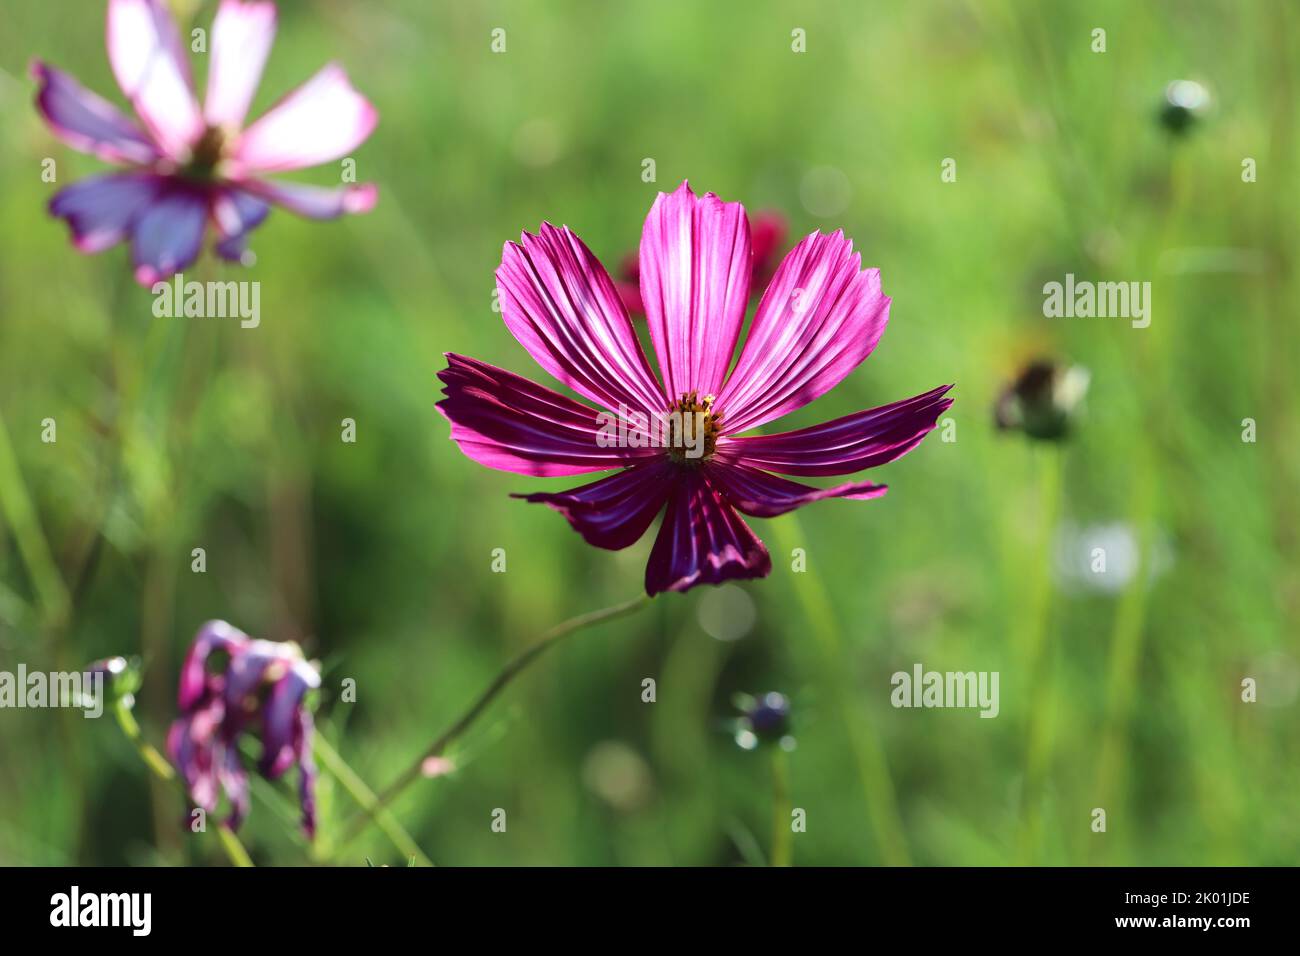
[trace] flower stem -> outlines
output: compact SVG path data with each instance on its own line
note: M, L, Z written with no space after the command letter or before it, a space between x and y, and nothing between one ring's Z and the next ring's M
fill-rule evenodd
M839 712L846 730L867 804L868 816L878 851L887 866L911 865L905 830L901 816L884 746L872 723L860 712L847 679L840 630L832 612L825 586L815 573L795 573L795 589L806 617L812 627L822 659L820 663L833 705ZM786 554L803 543L795 514L787 514L769 524Z
M1026 590L1032 601L1024 654L1029 682L1027 693L1029 702L1026 737L1024 787L1022 797L1018 852L1021 865L1033 865L1039 851L1043 798L1051 760L1054 731L1054 687L1055 647L1049 640L1052 617L1053 591L1052 575L1055 545L1061 510L1062 464L1059 449L1048 448L1042 458L1040 482L1041 536L1035 560L1028 574L1030 580Z
M368 822L377 820L379 812L388 806L410 785L422 776L422 767L428 759L442 755L449 746L465 733L508 684L544 652L568 635L593 625L625 616L647 605L650 599L644 594L622 603L573 617L554 626L510 661L461 715L428 746L413 763L388 786L375 797L373 803L358 814L345 832L340 848L348 846L366 827Z
M375 822L406 859L413 859L422 866L433 866L432 862L423 852L411 836L404 830L390 811L378 805L377 797L366 783L328 742L319 732L315 737L315 751L322 764L343 786L367 815Z
M159 751L144 739L141 729L125 699L120 699L114 704L113 711L116 719L124 734L133 745L141 759L159 780L178 789L185 799L189 799L184 783ZM219 840L230 862L237 867L250 867L254 865L249 855L236 835L226 823L220 823L217 829Z
M771 761L773 788L773 838L771 856L771 865L775 867L788 867L792 865L793 855L793 831L791 827L791 813L789 788L788 754L778 746L772 746Z

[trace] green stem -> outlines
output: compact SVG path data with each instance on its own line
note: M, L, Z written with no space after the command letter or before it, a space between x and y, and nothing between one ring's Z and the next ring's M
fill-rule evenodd
M821 580L814 573L795 573L795 589L806 617L811 624L822 656L822 668L835 706L845 726L866 800L869 818L877 847L887 865L897 866L911 865L902 819L898 810L896 794L883 746L871 723L857 712L846 676L839 628L831 612L829 599ZM797 516L791 513L769 524L783 551L789 552L801 543Z
M432 862L423 852L415 841L401 826L389 810L379 805L376 795L359 775L355 772L319 732L315 737L315 751L322 764L344 787L371 820L375 822L405 858L412 859L424 866L433 866Z
M16 460L9 433L2 416L0 416L0 508L12 530L36 591L46 625L52 629L60 628L65 621L69 608L69 596L37 518L36 512Z
M139 725L125 700L121 699L114 703L113 712L120 727L145 764L159 780L176 788L188 802L189 797L184 783L157 749L146 741ZM217 827L218 838L230 862L237 867L250 867L254 865L245 848L234 833L224 822Z
M645 595L639 595L629 601L573 617L553 627L509 662L486 688L456 720L425 749L415 761L386 788L377 795L370 809L359 812L346 831L339 849L345 848L363 832L368 822L375 819L378 811L388 806L411 784L422 777L422 766L428 759L439 756L466 731L510 682L544 652L568 635L593 625L625 616L647 605L650 599Z
M1032 605L1025 645L1026 672L1029 676L1028 695L1029 702L1026 735L1026 766L1019 843L1020 862L1024 865L1032 864L1039 842L1043 791L1050 763L1053 735L1053 648L1048 646L1048 634L1051 624L1053 551L1060 514L1062 467L1059 449L1049 448L1045 450L1040 483L1041 527L1039 546L1032 556L1030 572Z
M789 792L788 754L778 745L771 747L771 762L773 786L773 836L771 865L775 867L790 867L793 861L793 832L791 824L791 804Z

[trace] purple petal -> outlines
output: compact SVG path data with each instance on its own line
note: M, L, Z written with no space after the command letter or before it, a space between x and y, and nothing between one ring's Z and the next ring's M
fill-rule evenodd
M300 736L296 737L300 717L303 712L303 700L308 689L319 686L319 676L311 666L304 661L299 661L273 685L263 709L263 751L259 763L259 771L269 779L277 779L297 758L296 742L300 741Z
M231 803L232 810L226 824L232 829L238 829L250 810L250 793L248 776L241 762L237 746L231 743L223 746L216 772L221 786Z
M506 243L497 277L503 316L507 326L532 357L551 375L585 397L617 412L623 408L660 413L668 406L645 357L619 295L602 264L571 230L544 223L536 236L524 232L520 244Z
M149 286L183 270L195 261L200 251L208 214L208 197L199 190L174 186L142 212L134 226L132 248L136 280L143 285Z
M201 627L192 643L182 666L179 686L178 703L181 712L187 712L198 704L208 688L206 665L209 656L216 651L224 651L233 659L249 646L251 639L245 634L223 621L214 620L206 623Z
M709 483L734 507L743 513L757 517L769 518L788 512L811 502L833 497L839 497L862 500L879 497L886 493L887 486L866 481L847 483L824 489L807 486L737 463L715 462L709 466L707 474Z
M302 708L298 713L295 734L295 746L299 775L299 794L302 813L303 827L309 839L314 838L317 820L316 813L315 786L317 774L313 758L314 721L310 713Z
M878 269L861 271L861 259L840 231L828 236L815 233L801 241L784 259L760 301L740 357L725 387L719 392L715 406L722 414L724 431L729 434L746 431L803 406L835 386L872 352L887 324L890 300L881 293Z
M652 596L662 591L684 591L699 584L717 584L727 580L765 577L771 570L770 557L765 547L739 515L708 484L698 470L691 470L681 474L669 498L667 510L646 569L646 591Z
M275 36L277 16L275 5L269 2L242 2L238 0L222 0L212 26L210 61L204 109L207 124L236 130L242 126L262 75L263 69Z
M137 219L158 195L162 187L162 180L150 173L118 173L95 176L79 181L63 189L49 203L50 214L65 220L72 231L74 245L84 253L99 252L116 244L130 234Z
M448 353L448 367L439 374L446 398L436 406L452 424L451 437L468 457L491 468L535 476L561 476L616 468L663 453L657 448L600 447L601 422L596 411L552 390L517 375L476 360Z
M914 448L935 425L938 416L953 403L943 395L953 386L948 385L911 398L796 431L762 436L731 438L719 443L715 460L723 462L741 462L752 467L786 474L811 476L847 474L893 461Z
M369 212L376 204L378 191L374 184L355 184L334 188L256 179L243 181L240 185L245 192L254 194L267 201L283 207L307 218L325 220L336 218L346 213L351 214Z
M661 509L671 488L673 467L668 461L662 459L632 466L616 474L565 492L513 495L535 503L544 503L563 515L589 544L614 551L624 548L639 540Z
M378 115L373 106L353 88L342 66L330 63L304 84L292 91L245 131L234 146L233 159L242 176L311 167L345 156L366 140L377 123Z
M83 87L71 75L39 62L32 65L32 73L40 85L36 99L37 107L55 134L71 147L109 162L143 164L151 163L159 157L158 150L141 129L111 103Z
M277 679L287 672L292 662L287 656L284 645L262 640L253 640L233 655L226 670L223 691L226 714L224 732L227 737L233 739L256 713L260 704L257 693L264 679Z
M258 197L234 187L222 190L214 198L212 204L212 216L222 237L216 247L218 254L229 261L240 261L247 246L248 236L266 219L271 207Z
M203 132L204 123L191 86L189 67L176 25L162 0L109 0L107 34L109 58L118 83L155 140L171 158L184 161L191 146Z
M640 248L640 292L668 398L673 401L694 389L701 396L717 394L726 376L747 308L752 268L750 230L744 207L738 203L725 203L712 193L697 198L685 181L673 194L659 194L645 222Z

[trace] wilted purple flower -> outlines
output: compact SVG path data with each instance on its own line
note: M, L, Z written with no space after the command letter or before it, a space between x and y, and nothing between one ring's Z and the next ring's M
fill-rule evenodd
M264 221L273 203L312 219L328 219L373 208L377 190L369 183L333 189L268 179L264 175L315 166L344 156L367 139L377 122L377 112L351 85L341 66L328 64L245 129L244 124L274 38L277 16L274 3L222 0L213 23L205 103L200 107L178 29L162 0L108 0L107 53L116 78L142 126L64 72L37 61L31 70L40 84L36 104L54 133L68 145L127 169L86 179L61 190L50 203L50 213L69 222L77 249L93 254L130 238L137 281L148 286L185 268L197 259L210 220L216 229L218 255L239 262L251 232Z
M209 621L199 630L182 667L178 698L181 715L172 725L166 742L169 755L179 769L194 803L208 812L214 811L223 791L233 806L229 824L237 828L249 809L248 779L239 754L240 737L246 733L259 737L263 747L257 769L266 779L277 779L291 766L297 764L304 830L312 837L316 824L314 790L316 771L312 756L313 719L304 702L307 691L320 685L319 673L302 656L296 644L253 639L223 621ZM225 656L224 666L214 670L215 654Z
M463 454L488 467L534 476L560 476L618 469L617 473L570 491L522 496L558 510L589 543L606 549L623 549L639 539L662 510L665 517L650 556L644 583L648 594L765 575L772 569L768 551L738 513L771 518L814 501L835 497L867 499L884 495L886 486L863 480L819 489L777 475L842 476L893 461L917 446L951 402L946 385L908 399L795 431L769 435L742 435L798 409L835 387L873 351L887 324L890 301L881 291L879 270L866 269L842 232L808 235L785 257L763 294L734 368L731 364L748 308L753 260L749 222L742 206L708 194L698 198L685 182L675 193L659 195L646 219L640 251L640 288L660 372L656 379L613 283L600 262L571 230L544 223L539 233L506 245L497 275L504 322L526 350L549 374L607 411L600 411L503 369L452 353L441 375L446 398L439 405Z

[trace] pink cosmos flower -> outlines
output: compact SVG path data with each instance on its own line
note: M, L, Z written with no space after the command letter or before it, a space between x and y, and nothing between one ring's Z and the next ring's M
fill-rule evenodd
M171 726L167 740L168 753L180 771L193 803L210 813L216 809L220 793L224 792L233 807L228 824L237 829L249 810L249 782L238 747L243 734L256 734L263 744L257 770L268 779L277 779L296 763L299 773L299 795L305 832L313 837L316 823L315 787L316 771L312 756L314 724L304 700L308 691L321 685L317 669L304 659L296 645L253 639L223 621L209 621L199 630L184 661L179 682L178 703L181 715ZM220 667L212 667L216 654L225 658Z
M87 253L99 252L129 238L137 280L146 286L184 269L198 257L209 220L216 229L216 253L229 260L241 260L250 233L265 220L272 203L315 220L371 210L378 194L371 183L333 189L268 179L264 175L309 167L341 158L365 141L377 123L377 112L351 85L341 66L329 64L245 128L244 123L275 34L277 13L273 3L222 0L212 27L205 102L199 105L179 32L163 0L108 0L107 52L116 79L139 119L138 123L58 69L37 61L31 69L39 84L36 105L55 134L71 147L127 168L80 181L59 192L50 203L50 213L68 222L76 248Z
M756 214L751 224L752 273L751 295L757 295L772 278L778 251L784 244L788 226L785 218L779 211L763 210ZM645 312L640 293L640 273L639 254L630 252L622 261L615 284L619 295L631 318L644 318Z
M675 193L658 195L645 223L640 250L640 289L661 376L655 378L614 284L598 260L571 230L544 223L537 234L506 245L497 277L505 323L531 356L556 379L609 412L602 412L498 367L452 353L441 376L445 397L439 405L463 454L488 467L538 477L622 470L570 491L517 496L555 508L591 545L621 550L639 539L662 510L666 512L646 569L646 593L686 590L698 584L766 576L772 568L768 552L740 515L772 517L825 497L876 498L887 488L865 480L816 489L772 473L802 476L844 475L893 461L916 446L950 404L947 385L905 400L796 431L770 435L743 434L794 411L833 388L872 352L887 324L890 300L881 293L878 269L861 270L860 258L842 232L806 236L782 261L761 299L734 369L732 359L746 314L752 271L751 233L744 207L709 194L698 198L685 182ZM653 423L667 420L667 441L656 444ZM620 428L629 440L608 440Z

